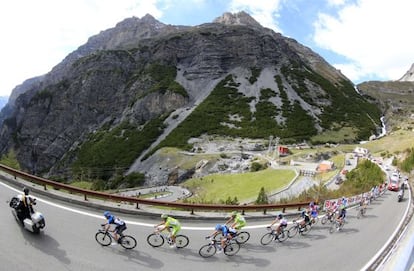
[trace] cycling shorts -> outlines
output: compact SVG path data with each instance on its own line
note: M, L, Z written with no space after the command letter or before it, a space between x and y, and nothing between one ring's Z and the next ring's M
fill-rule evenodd
M125 223L121 225L117 225L115 228L115 232L119 235L122 235L122 232L127 229L126 225Z
M177 226L170 227L171 231L171 235L174 236L176 236L179 231L180 231L181 227L181 225L175 225Z

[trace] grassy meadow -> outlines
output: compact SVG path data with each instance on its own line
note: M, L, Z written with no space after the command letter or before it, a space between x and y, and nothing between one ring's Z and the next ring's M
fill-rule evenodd
M239 202L254 201L257 197L262 186L267 193L274 192L283 188L289 184L294 178L296 173L292 170L281 170L267 169L262 171L236 174L215 174L206 176L202 178L196 178L188 180L181 185L192 191L193 196L188 199L189 202L208 203L220 203L230 197L232 200L236 197Z

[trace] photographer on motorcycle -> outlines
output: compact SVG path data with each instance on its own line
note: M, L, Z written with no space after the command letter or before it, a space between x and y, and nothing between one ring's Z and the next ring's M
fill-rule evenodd
M33 206L31 206L36 204L36 203L35 199L29 195L29 190L26 186L25 188L24 186L23 193L21 200L22 202L21 209L23 221L26 218L31 218L31 214L34 213Z

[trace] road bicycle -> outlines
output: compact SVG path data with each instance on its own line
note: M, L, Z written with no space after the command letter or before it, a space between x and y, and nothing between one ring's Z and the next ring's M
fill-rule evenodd
M276 241L282 242L288 239L288 231L283 227L281 228L281 232L279 233L278 234L277 230L270 228L272 227L268 227L266 228L270 231L266 233L261 237L260 241L262 245L266 245L270 244L273 240Z
M111 231L103 229L99 229L95 236L96 241L102 246L109 246L112 242L115 239L113 235L113 231ZM136 247L137 243L136 239L133 236L121 234L118 240L118 244L119 244L126 249L132 249ZM102 227L104 227L103 224Z
M298 232L301 235L306 235L311 230L311 226L308 221L304 226L301 226L301 224L295 220L293 222L293 226L288 229L288 237L291 238L295 236Z
M323 225L327 223L328 222L332 222L333 219L335 219L335 213L333 212L327 212L326 214L321 217L321 224Z
M232 240L236 241L237 243L242 244L246 243L249 239L250 237L250 233L246 231L239 231L241 232L237 232L232 238ZM222 235L219 234L214 237L214 239L217 241L219 241L222 236Z
M205 238L210 240L211 241L207 244L202 246L199 250L199 255L203 257L204 258L208 258L216 254L217 250L221 249L220 245L221 243L220 241L213 238L207 237ZM236 254L240 249L240 244L235 241L231 240L226 240L226 245L223 250L225 255L229 256L232 256Z
M334 219L329 229L329 232L332 233L336 231L338 231L342 229L344 222L345 221L340 222L340 221L337 220L339 219Z
M357 218L359 219L364 216L365 216L366 210L366 208L361 206L358 206L357 209Z
M158 247L162 246L165 242L166 241L170 246L174 246L174 243L169 233L164 231L158 232L160 231L155 232L148 235L147 240L148 244L152 246L153 247ZM176 235L175 241L175 246L178 248L182 248L186 247L189 243L189 239L186 235L178 234L180 235Z

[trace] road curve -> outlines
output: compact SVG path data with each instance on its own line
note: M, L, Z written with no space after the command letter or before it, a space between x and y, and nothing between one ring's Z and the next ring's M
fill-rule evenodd
M186 248L179 250L166 246L154 249L146 243L146 237L152 230L152 226L160 221L148 218L119 215L128 222L127 233L136 237L138 244L134 250L127 251L118 246L102 247L97 244L93 237L100 223L104 222L100 212L41 197L36 208L44 214L46 219L46 230L38 236L21 229L11 214L10 209L5 201L17 193L9 187L0 182L0 198L5 200L0 212L2 219L0 223L1 230L0 241L2 245L0 256L2 266L8 270L40 270L44 271L53 270L93 271L98 270L195 270L199 271L206 270L277 270L360 270L384 245L399 223L408 204L408 200L398 204L396 193L387 191L384 196L378 199L368 208L367 216L359 220L355 217L356 211L351 209L348 213L348 221L342 231L329 234L327 227L319 225L314 227L307 237L297 236L282 243L273 243L267 246L262 246L259 241L261 236L266 232L263 222L249 221L251 239L242 247L237 255L230 257L220 254L208 259L201 258L198 254L199 248L206 243L204 236L208 235L217 221L200 221L182 220L183 228L182 233L190 237L190 245Z

